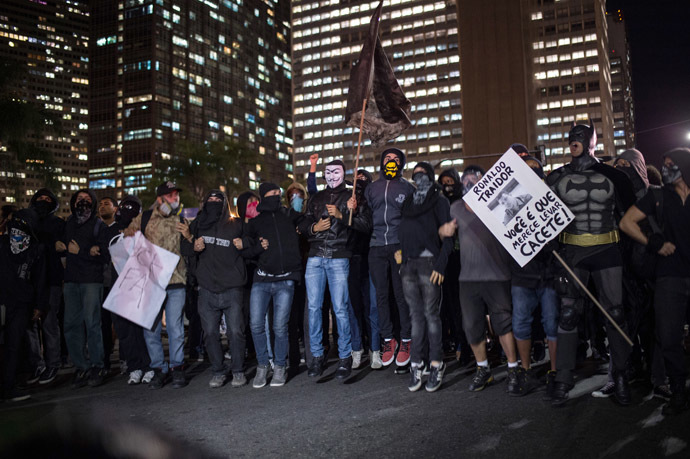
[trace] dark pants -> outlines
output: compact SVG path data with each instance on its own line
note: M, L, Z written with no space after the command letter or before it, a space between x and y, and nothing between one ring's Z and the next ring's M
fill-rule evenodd
M443 361L442 338L442 330L440 314L440 305L442 290L440 285L435 285L430 282L430 277L433 271L434 258L430 257L419 258L409 259L402 265L401 274L405 298L410 309L412 342L411 359L412 363L422 363L425 344L425 336L428 337L428 352L430 361Z
M113 327L112 312L101 307L101 331L103 339L104 359L104 368L109 369L110 367L110 358L114 347L113 336ZM103 300L105 301L110 291L110 287L104 287L103 294Z
M16 376L22 343L27 331L29 324L30 313L32 312L32 306L25 304L6 304L5 327L5 343L3 373L3 390L5 394L9 396L15 388Z
M57 368L61 367L61 336L60 327L57 314L60 308L62 297L62 286L50 286L49 307L41 321L33 323L27 331L27 335L29 346L29 361L32 371L38 367Z
M199 292L198 309L204 334L204 340L214 375L227 374L227 368L224 362L224 355L220 340L220 325L221 315L225 316L228 338L230 342L230 350L232 358L232 372L237 373L244 371L245 338L245 327L243 309L243 297L244 291L242 287L232 288L220 293L214 293L201 287Z
M290 368L295 370L299 368L301 357L299 342L299 338L304 331L304 319L306 299L306 290L304 282L295 283L294 293L288 326L289 352L288 356Z
M460 260L458 251L453 251L449 256L445 277L442 288L441 318L444 332L443 339L453 341L455 345L455 350L464 353L471 353L471 349L467 340L463 327L463 323L462 312L459 299L459 288Z
M660 345L667 374L671 384L672 391L684 390L688 371L685 361L683 345L684 333L684 325L687 319L688 307L690 299L690 277L661 277L657 279L654 302L655 306L656 330L657 339Z
M185 306L184 311L188 321L188 346L190 358L197 359L203 350L203 335L200 317L198 311L198 298L199 294L196 287L187 285L186 289Z
M404 297L401 278L399 272L399 266L396 262L394 256L395 252L400 249L400 244L371 247L369 254L369 264L370 272L375 289L379 318L379 329L382 339L390 339L394 337L391 304L389 297L389 282L392 282L393 292L398 309L400 324L400 338L405 339L411 339L411 325L409 308Z
M137 370L147 371L150 364L150 359L144 338L143 329L142 327L116 314L112 314L112 322L119 340L119 358L127 363L127 370L130 372Z

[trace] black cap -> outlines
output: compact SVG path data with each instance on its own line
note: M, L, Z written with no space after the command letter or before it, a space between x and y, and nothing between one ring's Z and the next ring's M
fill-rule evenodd
M171 181L167 181L157 187L156 191L156 195L158 196L162 196L170 193L174 191L182 192L182 189L178 187Z

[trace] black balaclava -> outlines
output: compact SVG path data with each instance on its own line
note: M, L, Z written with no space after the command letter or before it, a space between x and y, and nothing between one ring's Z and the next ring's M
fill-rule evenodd
M456 169L452 168L448 168L443 170L439 176L438 183L441 188L444 195L449 201L451 204L456 200L462 197L462 193L463 189L462 184L460 177ZM454 181L454 185L443 185L442 180L444 177L449 177Z
M358 199L358 200L362 198L364 194L366 188L373 180L371 173L364 169L359 169L357 172L357 176L362 175L366 178L364 179L356 179L356 185L355 193Z
M432 188L434 184L434 173L433 168L428 162L418 162L413 169L422 168L425 172L419 171L413 173L412 180L417 188L413 194L413 203L416 205L421 205L426 199L428 193Z
M59 207L59 202L56 195L53 192L46 188L42 188L37 191L32 198L29 206L35 210L39 217L39 219L43 219L49 215L55 213ZM51 201L39 200L37 199L42 196L47 196Z
M668 157L673 161L674 165L671 169L664 165L662 168L662 176L664 183L668 185L674 183L678 178L682 178L688 185L688 177L690 177L690 149L686 148L676 148L664 154L664 158Z
M543 166L540 160L532 156L523 156L523 158L525 162L529 161L533 161L537 163L538 164L538 168L534 168L530 167L540 178L540 179L544 180L545 176L543 169Z
M382 152L380 161L381 173L382 177L388 180L392 180L401 177L405 164L405 154L400 150L396 148L388 148ZM395 154L398 158L400 162L399 166L395 161L389 161L387 164L383 164L384 158L390 153Z
M265 182L260 184L259 189L260 203L257 207L257 211L262 212L275 212L279 210L281 205L281 198L280 194L274 196L270 196L266 197L266 193L273 190L280 190L279 186L273 183L269 182Z
M129 195L124 197L119 204L118 209L115 214L115 221L123 228L128 227L131 222L141 211L141 202L138 197Z
M645 194L649 184L647 174L646 163L642 154L642 153L635 149L629 149L620 154L614 163L614 167L624 172L632 182L636 194L638 198ZM620 165L619 159L624 159L630 163L630 166L624 166Z
M203 208L197 217L198 223L198 228L201 230L206 230L212 227L220 220L223 214L223 209L227 207L227 200L225 194L220 190L215 189L209 191L204 201ZM208 202L211 197L219 198L221 201Z
M587 169L598 162L594 155L596 147L597 137L596 130L593 121L590 120L590 125L576 125L574 122L568 136L568 145L575 141L580 142L583 147L583 152L577 157L572 158L570 165L575 171L582 171Z

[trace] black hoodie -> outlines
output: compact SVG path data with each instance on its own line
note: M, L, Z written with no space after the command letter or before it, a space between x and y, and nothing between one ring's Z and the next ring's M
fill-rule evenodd
M36 233L38 240L46 246L47 253L48 277L50 286L62 286L64 274L64 269L60 257L55 248L55 242L59 241L64 231L65 221L54 214L59 208L59 201L57 197L53 192L46 188L42 188L37 191L31 199L29 207L35 210L41 205L37 206L38 198L42 196L48 196L54 205L46 215L38 215L38 220L36 228Z
M61 253L66 257L66 265L64 275L65 282L82 283L103 283L103 265L109 261L108 240L107 227L98 216L97 209L98 201L94 192L89 189L80 189L71 196L70 207L72 213L67 219L61 241L68 247L71 240L75 240L79 246L79 254L71 254L68 249ZM78 194L83 192L89 194L91 201L91 214L87 220L80 224L77 220L75 213L75 207ZM94 246L99 246L100 255L90 256L90 249Z
M441 172L438 179L438 183L440 186L444 195L449 201L450 204L453 204L458 199L462 198L463 192L463 188L460 176L455 168L447 168ZM451 188L450 193L442 183L442 177L449 177L453 180L455 184L449 187Z
M197 253L196 270L195 274L198 283L201 287L214 293L220 293L232 288L241 287L248 281L244 261L233 243L234 238L241 238L243 233L243 224L240 219L231 217L227 197L219 190L210 190L204 199L202 208L190 228L195 241L200 237L204 238L205 247L203 251ZM219 218L214 222L208 220L208 214L205 214L209 197L214 194L222 197L222 208Z

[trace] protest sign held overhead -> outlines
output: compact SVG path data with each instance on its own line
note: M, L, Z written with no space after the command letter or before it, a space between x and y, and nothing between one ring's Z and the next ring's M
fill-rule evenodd
M513 150L509 149L463 198L467 204L501 243L521 267L527 264L549 241L553 239L573 221L574 216L568 208Z
M383 1L376 9L371 19L369 30L361 51L359 60L351 69L345 118L347 126L361 128L361 132L365 133L376 147L380 147L390 140L396 138L412 124L409 118L411 110L411 104L405 95L396 78L378 36L379 23ZM361 110L366 100L366 110ZM364 113L363 124L362 117Z

